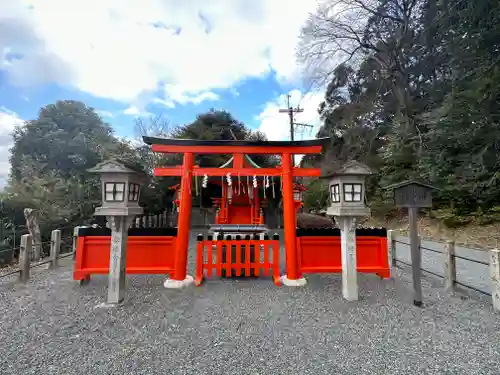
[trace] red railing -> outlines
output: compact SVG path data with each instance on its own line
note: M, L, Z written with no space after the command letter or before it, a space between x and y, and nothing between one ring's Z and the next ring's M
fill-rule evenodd
M279 235L274 235L272 240L265 236L263 240L253 237L247 236L243 239L238 235L234 240L229 237L214 240L210 235L205 241L200 234L197 239L197 253L195 285L200 286L205 276L210 277L215 275L219 277L246 276L272 276L275 284L281 286L280 275L280 254Z
M168 236L130 236L127 241L126 270L126 274L168 274L174 271L175 247L176 237ZM74 280L82 280L89 277L92 274L108 274L110 261L110 236L80 236L77 241L75 268L74 271Z
M301 273L338 273L342 272L341 248L341 240L340 236L306 236L302 237L297 237L297 245L299 269ZM361 273L374 273L383 278L390 278L387 237L371 236L356 236L356 253L357 271Z

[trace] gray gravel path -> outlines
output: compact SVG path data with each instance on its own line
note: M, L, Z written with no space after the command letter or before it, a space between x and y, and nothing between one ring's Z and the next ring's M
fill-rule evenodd
M82 288L72 281L71 260L65 260L59 271L35 270L29 284L25 286L6 280L0 280L0 374L120 374L277 374L498 374L500 366L500 320L488 301L444 294L438 281L428 278L423 280L426 308L419 309L411 305L410 274L397 270L395 280L384 281L369 275L360 275L360 301L349 303L341 298L341 281L339 275L311 275L305 288L276 288L269 279L227 280L212 279L199 288L194 287L180 291L163 289L161 276L133 276L128 278L128 299L122 307L113 310L97 307L106 298L106 277L94 277L89 285Z

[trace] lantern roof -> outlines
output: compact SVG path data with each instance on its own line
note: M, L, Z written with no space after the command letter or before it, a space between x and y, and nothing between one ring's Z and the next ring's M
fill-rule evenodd
M109 159L101 162L92 168L88 169L89 172L94 173L130 173L143 175L145 176L146 174L143 168L139 164L126 161L119 159L115 158L113 159Z
M334 161L329 161L321 166L321 174L320 178L328 178L339 175L359 175L364 176L372 174L374 172L367 165L357 161L353 160L344 163L338 160L332 160Z

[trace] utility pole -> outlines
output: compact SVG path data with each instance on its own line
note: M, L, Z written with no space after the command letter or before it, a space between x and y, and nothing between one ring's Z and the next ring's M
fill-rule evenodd
M280 114L281 113L288 113L289 117L290 129L290 135L291 141L294 141L294 134L295 126L309 127L312 128L313 126L308 124L296 123L294 121L294 115L295 113L299 113L304 111L304 109L298 106L294 109L290 104L290 100L291 96L289 93L287 96L287 108L285 109L279 109ZM295 158L293 154L292 156L292 163L294 167L295 165Z

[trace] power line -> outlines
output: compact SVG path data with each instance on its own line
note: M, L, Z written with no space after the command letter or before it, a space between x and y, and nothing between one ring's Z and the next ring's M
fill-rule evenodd
M312 128L314 126L312 125L300 123L295 123L294 118L295 113L299 113L304 111L304 109L299 107L293 108L290 104L291 95L289 93L287 96L287 108L285 109L279 109L280 114L281 113L288 113L289 117L290 131L290 135L291 141L295 141L294 140L295 127L308 127ZM295 159L293 154L292 156L292 162L295 167Z

